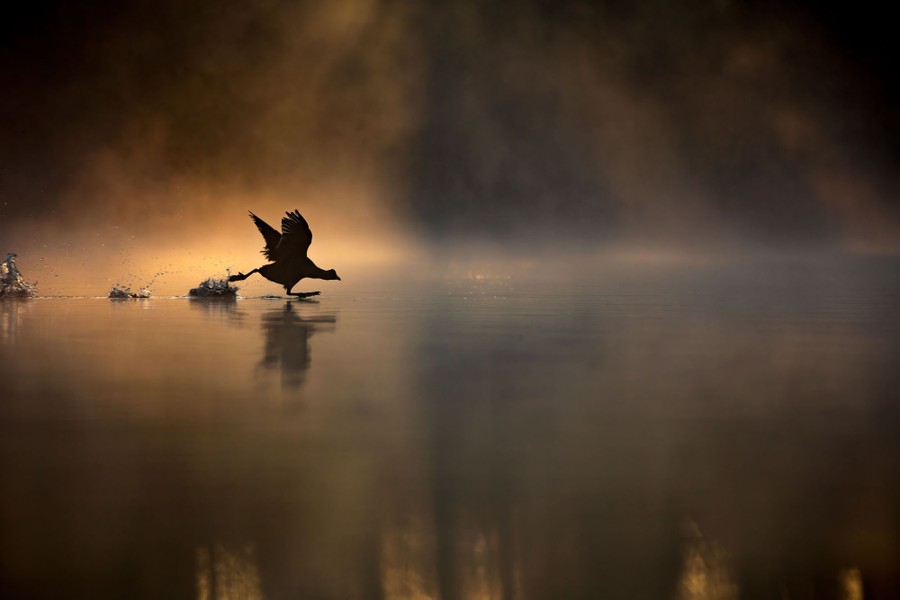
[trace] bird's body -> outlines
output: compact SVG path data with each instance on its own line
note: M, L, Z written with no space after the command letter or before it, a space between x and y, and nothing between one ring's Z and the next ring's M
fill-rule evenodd
M328 273L315 265L311 259L305 257L300 261L280 261L264 265L259 268L259 273L272 282L278 283L289 289L305 278L310 278L327 279L324 275Z
M250 216L265 239L266 245L262 252L271 262L251 271L247 274L240 273L229 277L229 281L242 280L257 272L266 278L285 287L287 294L302 297L316 295L320 292L292 293L291 289L302 279L309 278L328 280L340 280L334 269L326 270L320 268L306 255L312 240L312 234L307 222L299 212L295 210L282 219L282 232L280 233L251 212Z

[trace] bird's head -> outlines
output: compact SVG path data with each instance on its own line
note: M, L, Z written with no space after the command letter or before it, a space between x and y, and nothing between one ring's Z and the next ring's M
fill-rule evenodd
M323 279L330 280L336 280L340 281L341 279L337 274L335 270L336 269L331 269L326 272L326 277Z

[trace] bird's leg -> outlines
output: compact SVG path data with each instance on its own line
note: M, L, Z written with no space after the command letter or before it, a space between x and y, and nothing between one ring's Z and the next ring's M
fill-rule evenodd
M291 292L292 287L285 287L287 296L293 296L299 298L303 298L315 296L320 294L320 291L306 292L296 292L298 293Z
M253 274L258 272L259 270L258 268L253 270L246 274L240 273L236 275L232 275L228 277L228 282L237 281L241 281L247 278Z

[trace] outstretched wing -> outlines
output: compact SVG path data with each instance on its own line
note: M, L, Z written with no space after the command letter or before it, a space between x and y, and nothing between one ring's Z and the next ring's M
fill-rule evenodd
M280 241L275 249L271 254L274 260L279 260L290 257L295 258L301 257L305 258L312 239L312 233L307 222L298 210L288 212L282 220L282 233Z
M274 253L283 236L276 230L250 211L250 216L265 240L265 247L262 253L270 260L275 260Z

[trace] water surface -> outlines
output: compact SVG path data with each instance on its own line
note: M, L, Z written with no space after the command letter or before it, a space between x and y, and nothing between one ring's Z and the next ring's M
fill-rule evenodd
M895 264L711 268L561 278L541 284L510 278L458 278L420 284L343 286L313 302L255 299L229 301L54 299L0 302L0 592L5 597L218 598L888 598L900 593L900 368L900 291Z

